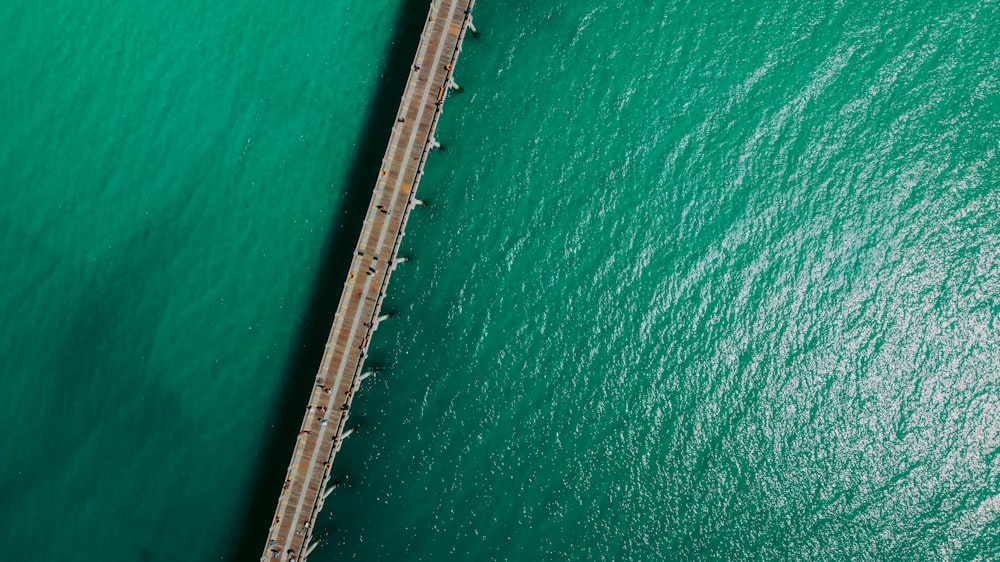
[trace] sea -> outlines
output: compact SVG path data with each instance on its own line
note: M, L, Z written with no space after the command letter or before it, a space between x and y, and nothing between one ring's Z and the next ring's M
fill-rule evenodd
M436 135L445 148L430 157L400 255L411 258L393 276L368 364L378 372L359 389L351 414L358 427L335 459L336 488L314 529L322 541L309 561L487 560L1000 561L1000 2L988 0L479 0L473 12L480 37L467 39L454 75L464 90L449 97ZM0 526L0 550L9 561L257 561L427 9L427 0L306 0L289 4L251 0L6 0L0 4Z

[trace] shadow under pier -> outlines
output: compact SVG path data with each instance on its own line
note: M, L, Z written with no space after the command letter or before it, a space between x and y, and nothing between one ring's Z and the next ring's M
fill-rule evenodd
M263 449L261 465L248 493L250 497L242 514L237 539L226 559L236 561L259 560L263 541L266 537L303 416L303 409L310 395L340 297L343 281L347 276L393 125L427 13L428 0L402 0L392 27L390 45L380 72L373 103L364 119L356 154L345 177L346 191L322 252L312 294L296 338L296 346L283 374L280 395L273 398L275 408L271 415L273 425Z

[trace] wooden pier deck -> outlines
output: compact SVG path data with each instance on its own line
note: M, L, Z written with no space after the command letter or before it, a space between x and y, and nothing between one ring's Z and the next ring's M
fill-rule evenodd
M353 395L362 377L362 369L371 337L378 324L381 305L392 271L398 262L397 254L410 210L419 202L415 195L427 156L435 144L433 135L449 88L453 83L453 72L466 31L471 27L471 13L475 0L433 0L424 27L355 252L335 316L319 370L307 407L261 558L262 562L303 562L316 546L312 539L317 519L330 486L331 465L342 441L350 432L346 423Z

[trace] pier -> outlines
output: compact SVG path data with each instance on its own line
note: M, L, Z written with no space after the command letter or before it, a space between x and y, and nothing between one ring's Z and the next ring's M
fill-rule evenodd
M466 31L475 32L470 13L476 0L432 0L394 124L320 365L305 412L261 558L262 562L303 562L319 543L313 539L319 513L335 485L330 479L332 462L343 442L353 431L347 422L353 397L366 375L363 368L371 338L382 317L380 310L393 269L404 260L397 255L410 211L422 203L414 197L430 150L441 147L433 137L448 91L458 87L452 76Z

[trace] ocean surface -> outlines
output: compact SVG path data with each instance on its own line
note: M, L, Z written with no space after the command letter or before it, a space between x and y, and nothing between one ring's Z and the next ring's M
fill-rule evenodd
M474 16L482 37L466 43L437 136L447 148L430 159L402 253L413 259L396 271L370 358L379 373L362 386L351 413L361 427L338 455L334 470L345 485L334 492L315 530L326 539L309 560L1000 560L1000 3L982 0L748 1L479 0ZM254 560L259 555L290 451L426 9L420 0L266 2L8 0L0 4L0 382L0 548L9 560L76 561Z

